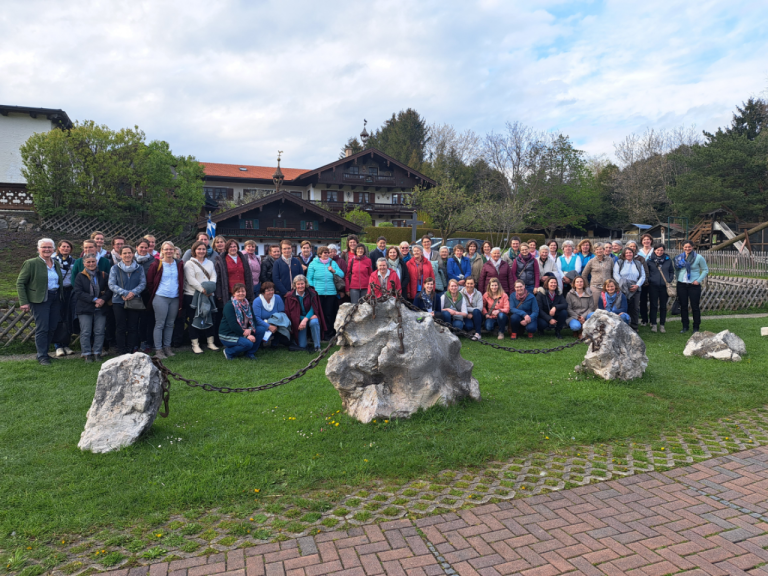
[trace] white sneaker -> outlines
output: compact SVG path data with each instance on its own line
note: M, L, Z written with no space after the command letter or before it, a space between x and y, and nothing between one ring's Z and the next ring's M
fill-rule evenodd
M651 332L656 333L657 331L657 326L656 324L652 324L651 327Z
M662 333L666 333L665 327L664 325L660 325L659 327L659 331Z
M56 357L64 357L66 354L65 349L63 348L57 348L56 351Z
M74 353L75 352L68 347L64 347L64 350L67 355L73 355Z

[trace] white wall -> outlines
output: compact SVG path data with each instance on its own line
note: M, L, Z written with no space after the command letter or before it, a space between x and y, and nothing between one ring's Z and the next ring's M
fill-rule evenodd
M10 113L7 117L0 115L0 182L9 183L27 183L21 172L22 164L20 149L21 145L31 136L35 133L47 132L52 129L52 122L43 116L34 119L27 114Z

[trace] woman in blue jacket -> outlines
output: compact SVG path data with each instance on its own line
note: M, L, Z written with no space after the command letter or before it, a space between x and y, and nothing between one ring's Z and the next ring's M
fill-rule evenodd
M328 333L324 339L328 339L332 336L337 310L338 297L334 281L334 275L344 279L344 274L335 261L330 258L330 249L326 246L322 246L317 249L317 256L311 260L308 267L307 276L309 284L318 294Z
M533 334L537 331L539 309L534 295L527 291L525 284L522 280L517 280L514 285L515 289L513 293L509 296L509 302L510 308L509 319L511 338L515 339L519 333L521 336L524 332L528 334L528 338L533 338Z
M466 279L470 277L472 273L472 267L469 258L464 256L464 246L458 243L454 248L454 256L448 259L447 266L448 280L452 279L457 281L460 287L464 287Z
M682 333L689 331L689 315L688 311L689 303L693 313L693 332L699 332L701 317L700 312L701 284L708 274L708 267L704 258L694 250L694 245L688 240L683 246L683 252L674 258L677 280L677 297L681 307Z
M611 313L618 315L626 324L630 324L630 316L628 313L628 302L624 294L619 290L617 282L611 278L604 281L602 292L598 301L598 309L605 310ZM591 312L587 316L588 320L595 312Z

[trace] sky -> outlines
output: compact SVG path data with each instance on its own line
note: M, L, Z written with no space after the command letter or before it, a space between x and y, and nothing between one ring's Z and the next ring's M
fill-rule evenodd
M138 125L150 140L166 140L176 154L191 155L202 161L272 166L279 149L283 151L283 166L311 169L336 160L347 138L361 133L364 118L373 129L399 110L414 108L430 123L451 124L459 131L471 129L480 135L503 130L506 122L519 121L538 130L563 132L588 154L613 156L613 143L649 127L665 129L686 125L709 131L728 124L736 105L752 96L765 96L768 85L768 4L765 0L691 1L663 0L590 2L494 0L400 0L319 2L304 0L81 1L4 0L0 12L0 104L64 109L72 120L91 120L114 129Z

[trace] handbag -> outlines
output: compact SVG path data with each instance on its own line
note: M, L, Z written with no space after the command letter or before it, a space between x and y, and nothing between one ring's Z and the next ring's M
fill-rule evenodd
M124 305L124 309L127 310L143 311L146 310L146 306L140 297L133 296L134 298L130 300L123 299ZM120 282L121 288L125 289L122 280L122 274L118 269L118 277Z
M681 306L679 300L676 299L673 304L671 308L670 314L675 316L681 314Z
M677 298L677 293L676 286L667 281L663 274L662 270L660 265L656 264L659 271L660 275L665 282L668 297L673 298ZM678 313L679 315L679 310Z
M343 278L338 275L334 273L333 275L332 273L334 286L337 292L342 292L346 291L346 286L344 278Z

